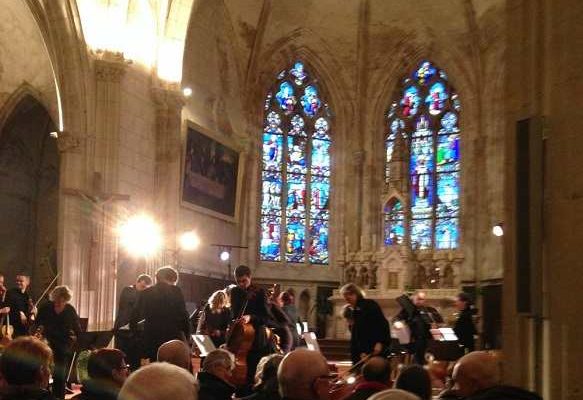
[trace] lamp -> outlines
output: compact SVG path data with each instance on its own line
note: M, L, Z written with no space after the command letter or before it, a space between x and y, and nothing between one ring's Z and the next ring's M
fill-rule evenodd
M492 227L492 232L494 236L500 237L504 235L504 229L503 224L504 223L500 222L498 223Z

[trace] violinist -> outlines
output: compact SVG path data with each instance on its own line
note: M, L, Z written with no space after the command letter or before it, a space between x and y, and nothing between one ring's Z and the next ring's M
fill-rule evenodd
M6 294L7 290L5 286L5 280L4 276L0 274L0 317L5 317L7 313L8 314L10 310L8 306L5 303Z
M389 325L379 305L373 300L364 298L364 291L359 287L352 283L348 283L340 289L340 293L353 310L352 315L351 342L350 341L351 356L353 364L357 363L362 359L371 354L376 355L384 354L390 343L390 330Z
M36 316L37 310L33 303L28 290L30 283L30 277L22 273L16 276L16 287L8 290L6 294L5 305L10 308L9 315L11 323L14 329L14 338L21 336L28 335L30 327Z
M266 327L274 323L268 304L268 298L265 290L252 284L251 271L246 265L239 265L234 272L237 286L231 289L231 306L232 314L235 319L241 319L243 323L251 323L255 331L255 336L251 349L247 355L247 385L250 387L253 383L258 362L262 357L274 352L273 344L268 340Z
M67 372L73 357L74 347L81 332L79 317L74 307L69 304L72 297L72 291L66 286L57 286L52 291L50 295L50 301L45 303L40 307L36 321L36 334L46 339L53 352L55 364L53 378L53 395L59 399L64 399Z

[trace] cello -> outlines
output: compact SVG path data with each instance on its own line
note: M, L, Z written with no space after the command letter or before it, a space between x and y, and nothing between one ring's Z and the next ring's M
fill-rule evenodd
M247 373L248 369L247 362L247 357L253 345L255 337L255 329L251 323L252 322L247 322L242 318L245 312L248 302L248 298L241 312L237 319L228 330L226 340L226 347L235 357L235 365L232 372L231 383L239 387L247 385Z

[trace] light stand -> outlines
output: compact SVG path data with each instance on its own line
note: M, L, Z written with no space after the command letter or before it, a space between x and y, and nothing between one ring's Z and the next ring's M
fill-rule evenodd
M219 250L219 259L222 261L227 263L227 273L225 279L226 284L228 284L229 278L231 274L231 254L233 249L246 249L249 247L245 246L223 244L212 244L209 246L217 247Z

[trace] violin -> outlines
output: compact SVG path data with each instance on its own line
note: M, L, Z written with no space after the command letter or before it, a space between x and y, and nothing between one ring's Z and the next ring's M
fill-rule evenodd
M4 347L13 340L14 329L12 325L10 325L10 321L9 314L6 314L2 316L0 324L1 324L0 329L0 346Z

